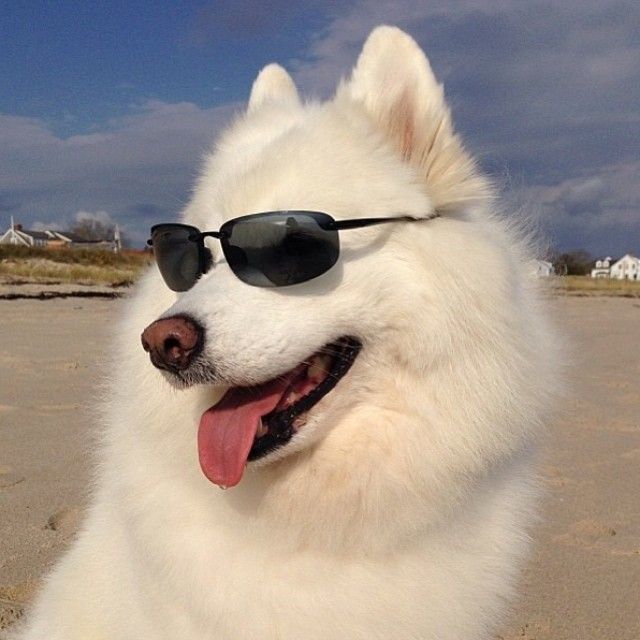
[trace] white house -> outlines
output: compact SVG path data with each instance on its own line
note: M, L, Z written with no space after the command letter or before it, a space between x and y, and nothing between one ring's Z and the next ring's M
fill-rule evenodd
M119 228L116 224L113 240L89 240L73 232L51 230L35 231L23 229L22 225L16 223L11 218L11 226L5 233L0 235L0 245L5 244L32 247L40 247L57 248L70 247L90 249L98 249L117 252L121 251L121 240Z
M610 278L634 280L640 280L640 259L629 254L626 254L611 266L610 273Z
M532 274L538 277L546 277L554 275L554 268L552 263L547 261L541 260L535 260L531 262Z
M15 225L12 223L11 227L3 234L0 237L0 244L5 244L32 247L46 247L49 239L47 232L26 230L22 229L21 225Z
M591 272L591 278L609 278L610 274L612 258L607 256L604 260L597 260L595 264L595 268Z

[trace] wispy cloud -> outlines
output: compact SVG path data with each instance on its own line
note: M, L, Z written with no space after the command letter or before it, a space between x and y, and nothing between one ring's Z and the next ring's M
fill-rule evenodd
M603 167L596 173L568 179L546 186L532 186L523 188L523 194L528 200L531 209L537 213L542 225L550 235L561 235L565 237L567 246L577 247L583 246L606 253L609 248L614 255L628 252L639 253L640 245L640 161L628 162Z
M310 11L330 10L332 5L340 3L323 0L303 0L293 3L288 0L271 0L267 2L257 2L253 0L211 0L201 5L192 18L187 40L196 45L204 45L217 38L230 36L240 39L270 38L279 37Z
M158 101L149 101L136 107L126 117L110 122L107 129L95 133L62 138L57 136L41 120L0 115L0 165L4 167L0 180L0 209L19 218L26 224L38 220L67 220L72 211L104 211L132 229L132 236L137 240L144 239L147 224L160 218L173 219L185 204L202 156L208 149L214 137L236 108L233 104L206 110L189 103L170 104ZM8 222L0 219L0 226Z
M529 202L532 213L540 212L541 227L548 232L551 241L568 247L582 243L595 251L618 250L633 243L640 252L640 196L635 186L640 180L636 161L640 156L640 109L640 42L637 38L637 26L640 22L640 5L631 2L601 3L594 0L532 3L513 0L432 0L426 3L409 0L361 0L349 6L313 39L306 53L290 61L299 84L322 95L330 95L337 77L346 75L369 30L379 23L394 23L410 32L424 48L450 99L456 124L482 163L508 189L524 190L520 198ZM596 197L575 201L577 185L600 183L602 192ZM536 196L547 200L535 203Z

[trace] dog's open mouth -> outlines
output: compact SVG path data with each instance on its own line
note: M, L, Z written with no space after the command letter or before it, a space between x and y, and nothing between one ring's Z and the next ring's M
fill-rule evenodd
M285 445L304 424L310 409L332 390L349 369L361 348L361 342L352 337L345 337L322 348L307 360L288 372L259 385L250 387L234 387L228 390L222 399L201 416L198 434L199 463L208 479L222 487L236 486L242 477L247 461L257 460Z

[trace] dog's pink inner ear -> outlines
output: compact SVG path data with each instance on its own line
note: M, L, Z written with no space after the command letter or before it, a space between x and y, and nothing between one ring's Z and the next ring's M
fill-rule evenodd
M445 102L443 89L435 77L425 54L411 37L395 27L382 26L373 30L364 45L350 79L339 88L337 99L345 97L361 105L403 159L415 166L424 179L434 208L445 210L485 199L490 193L488 183L476 170L474 162L464 149L453 129L449 110Z
M413 104L409 90L405 90L396 104L391 108L389 116L389 129L392 131L402 157L406 161L410 161L414 146L415 125Z
M375 119L379 127L385 132L387 137L398 150L404 161L410 161L415 147L415 134L416 130L415 115L415 110L413 102L413 97L410 90L405 89L396 101L389 104L383 109L381 104L378 111L371 114Z

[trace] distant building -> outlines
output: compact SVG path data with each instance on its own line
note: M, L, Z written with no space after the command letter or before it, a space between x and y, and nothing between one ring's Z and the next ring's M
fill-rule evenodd
M63 231L49 230L37 231L24 229L21 224L15 224L12 217L10 227L4 234L0 235L0 244L30 247L53 248L75 248L94 249L117 252L121 251L121 240L119 228L116 224L113 240L90 240L70 231Z
M626 254L611 266L610 273L610 277L617 279L640 280L640 259L629 254Z
M594 267L591 271L591 278L609 278L611 275L610 271L611 267L612 257L607 257L603 260L597 260Z
M532 265L532 272L534 276L541 277L548 277L554 275L554 268L552 263L547 261L541 260L535 260L531 263Z
M30 247L46 247L50 236L44 231L34 231L22 229L22 225L17 225L13 224L0 238L0 244L5 244Z

